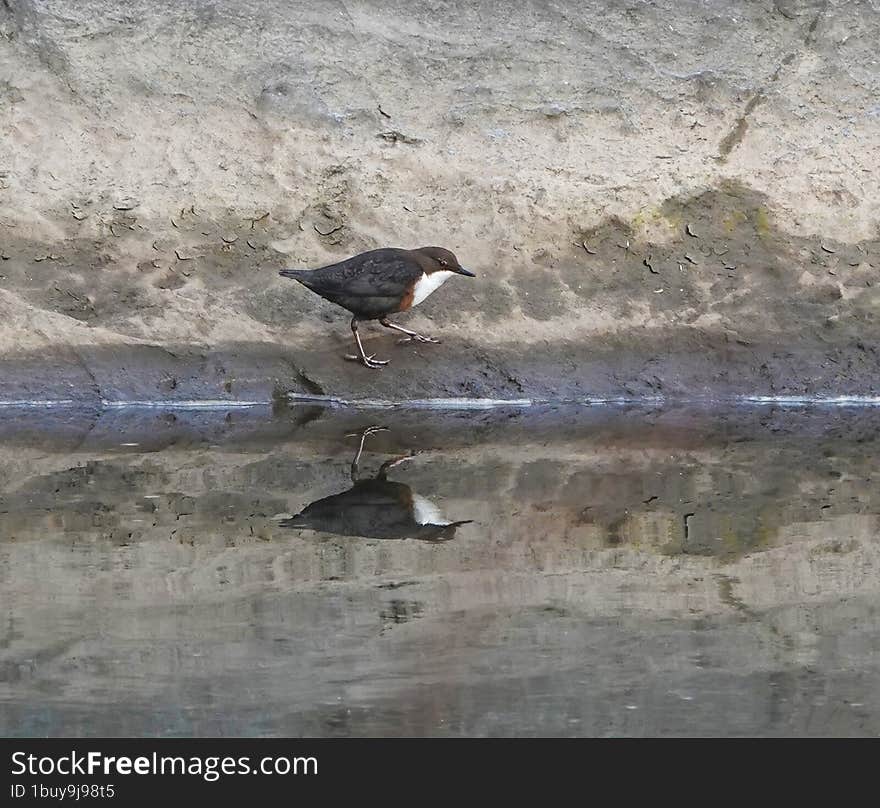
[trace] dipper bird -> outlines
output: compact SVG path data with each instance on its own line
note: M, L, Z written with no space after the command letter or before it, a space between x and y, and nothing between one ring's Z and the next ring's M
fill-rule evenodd
M435 504L416 493L408 485L388 480L387 473L393 467L411 458L411 454L385 462L374 479L358 480L358 465L366 437L384 428L370 427L363 432L359 448L351 467L352 488L311 503L298 514L279 523L284 527L314 530L346 536L380 539L413 539L425 541L440 542L451 540L457 528L473 520L451 521L444 518Z
M453 253L441 247L424 247L412 250L386 248L368 251L338 263L312 270L285 269L278 272L281 276L294 279L325 299L352 312L351 327L359 354L344 357L359 362L369 368L379 368L389 362L365 354L358 331L359 321L378 320L385 327L399 331L408 336L400 342L436 343L440 341L406 329L389 321L387 315L405 311L421 302L455 274L474 277L474 273L461 266Z

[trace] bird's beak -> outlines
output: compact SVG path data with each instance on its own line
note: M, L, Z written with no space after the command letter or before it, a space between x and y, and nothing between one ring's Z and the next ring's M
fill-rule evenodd
M463 267L459 266L454 270L459 274L470 277L476 277L473 272Z

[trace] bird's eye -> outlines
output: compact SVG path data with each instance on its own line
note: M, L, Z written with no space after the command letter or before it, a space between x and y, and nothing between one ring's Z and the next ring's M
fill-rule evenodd
M447 266L447 262L446 261L441 259L439 262L441 266Z

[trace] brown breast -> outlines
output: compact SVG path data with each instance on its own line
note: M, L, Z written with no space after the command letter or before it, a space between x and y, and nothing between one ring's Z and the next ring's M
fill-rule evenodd
M411 308L414 300L416 283L414 282L409 285L401 300L400 304L397 311L402 312Z

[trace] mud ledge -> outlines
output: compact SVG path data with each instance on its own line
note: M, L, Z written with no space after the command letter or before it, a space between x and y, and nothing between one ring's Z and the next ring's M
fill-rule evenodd
M400 346L384 335L368 339L368 350L392 361L383 370L370 370L341 358L350 349L340 335L289 350L273 344L235 343L215 347L126 344L117 346L76 345L0 358L0 400L7 402L64 402L97 408L123 403L268 403L292 393L325 395L347 400L374 399L397 401L431 398L527 399L550 402L598 398L661 399L669 401L707 401L745 396L877 396L880 392L880 354L866 343L818 342L812 344L752 343L689 329L651 339L605 338L598 344L566 343L521 349L516 346L484 346L451 336L441 345Z

